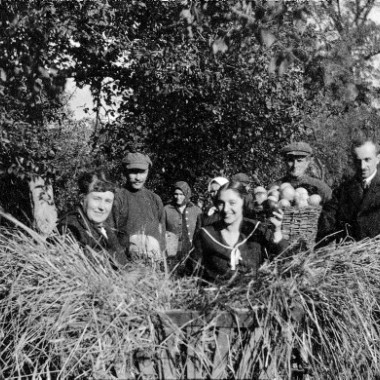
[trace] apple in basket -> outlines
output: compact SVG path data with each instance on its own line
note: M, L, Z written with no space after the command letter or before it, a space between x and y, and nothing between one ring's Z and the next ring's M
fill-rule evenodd
M281 193L281 199L287 200L290 203L294 201L296 193L295 189L289 184L289 185L283 188L282 189L280 195Z
M279 188L280 192L285 188L289 186L293 187L289 182L285 182L281 184Z
M268 197L271 196L275 198L276 198L277 202L279 201L280 197L280 191L277 189L270 189L268 193Z
M285 198L283 198L279 200L278 205L281 209L285 209L291 207L291 204L289 200Z
M277 185L273 185L273 187L272 185L268 192L272 191L273 190L279 190L280 188L281 187Z
M312 194L314 195L310 195L309 199L308 197L308 202L310 206L312 206L316 207L321 205L322 201L322 197L318 194Z
M299 208L304 208L309 206L308 200L309 196L307 191L305 188L300 187L296 189L295 190L295 195L294 199L295 205Z

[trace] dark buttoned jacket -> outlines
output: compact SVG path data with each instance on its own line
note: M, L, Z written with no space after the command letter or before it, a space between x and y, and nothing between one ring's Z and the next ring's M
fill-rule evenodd
M371 238L380 234L380 174L379 169L367 189L363 189L362 180L361 178L354 177L346 181L338 188L333 193L332 199L324 205L319 221L319 225L317 237L317 242L324 238L326 243L334 239L339 241L343 238L350 237L357 241L361 240L367 237Z
M183 227L182 226L183 222L186 222L186 227L188 234L188 238L190 242L192 242L197 223L197 218L202 212L200 208L195 205L190 201L186 206L183 214L179 211L175 205L169 204L164 207L165 211L166 223L166 230L175 234L180 237L183 231Z

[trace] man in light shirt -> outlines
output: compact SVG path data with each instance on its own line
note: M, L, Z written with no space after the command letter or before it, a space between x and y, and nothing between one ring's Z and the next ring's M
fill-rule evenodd
M317 241L324 239L322 245L334 239L340 241L347 238L351 238L357 241L361 240L367 237L371 238L380 234L380 173L378 169L378 165L380 161L380 149L378 143L368 138L361 138L354 141L352 145L352 153L356 174L334 191L331 201L325 204L320 217Z

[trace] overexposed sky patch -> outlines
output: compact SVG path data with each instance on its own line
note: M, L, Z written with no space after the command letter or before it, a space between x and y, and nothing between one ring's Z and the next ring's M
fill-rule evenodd
M91 93L89 85L82 88L77 87L75 82L73 78L68 78L65 91L69 99L68 104L70 108L74 113L74 118L79 120L85 117L94 117L95 113L92 110L93 106L94 106ZM89 111L87 114L85 111L88 107Z
M376 22L376 23L380 23L380 0L376 1L374 6L369 15L369 18Z

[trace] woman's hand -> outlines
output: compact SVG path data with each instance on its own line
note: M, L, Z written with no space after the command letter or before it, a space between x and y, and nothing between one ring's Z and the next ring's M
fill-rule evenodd
M282 221L283 219L284 213L282 209L277 209L272 212L273 216L269 219L271 223L275 226L275 229L276 231L281 230Z
M283 219L284 213L282 209L277 209L273 211L273 215L269 220L274 226L275 228L273 238L273 242L276 243L280 242L283 238L281 230L282 221Z

